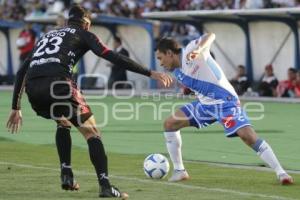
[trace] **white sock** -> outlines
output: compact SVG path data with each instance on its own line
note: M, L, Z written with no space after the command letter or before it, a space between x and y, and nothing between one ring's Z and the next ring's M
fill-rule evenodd
M268 143L266 141L258 139L260 140L256 141L261 143L260 144L256 150L255 148L253 149L257 151L258 156L266 163L275 171L277 175L284 173L286 173L285 171L280 164L272 149Z
M174 132L164 132L164 134L166 141L166 145L171 159L175 170L185 170L182 159L182 155L181 151L182 141L180 131L176 131Z

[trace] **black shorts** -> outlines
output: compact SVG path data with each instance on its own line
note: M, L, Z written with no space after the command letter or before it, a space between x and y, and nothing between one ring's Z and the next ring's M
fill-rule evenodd
M75 126L80 126L80 124L85 122L88 118L92 116L91 109L87 104L82 94L75 83L70 79L62 77L40 77L32 79L26 81L25 89L28 96L29 101L33 109L38 115L47 119L59 120L62 116L66 118Z

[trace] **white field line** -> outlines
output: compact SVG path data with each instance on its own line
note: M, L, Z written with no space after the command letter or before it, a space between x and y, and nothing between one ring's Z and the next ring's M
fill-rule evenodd
M193 96L189 97L190 96L185 96L180 93L176 93L174 89L147 89L143 88L141 89L137 89L133 90L129 89L121 90L116 90L118 91L114 92L111 90L96 89L92 90L82 90L82 91L85 96L90 95L94 95L96 98L97 96L107 94L107 96L112 96L116 94L119 96L130 96L133 92L134 96L142 96L148 95L150 100L154 93L155 94L162 94L163 97L166 93L168 96L173 95L174 98L179 99L184 99L193 98ZM300 99L298 98L275 97L249 97L239 96L240 100L244 101L253 101L266 102L287 103L300 103ZM11 91L13 90L13 86L9 85L7 86L0 86L0 91Z
M231 163L222 163L207 161L188 160L187 160L184 160L185 163L193 163L198 164L196 163L210 165L219 167L228 168L245 169L261 171L273 172L274 174L274 170L268 167L258 166L250 165L244 164L246 165ZM300 174L300 170L285 170L286 172L296 174Z
M120 176L110 175L110 177L121 180L131 181L150 184L158 184L162 185L171 186L189 189L193 189L206 191L213 192L225 193L249 197L257 197L269 199L288 200L298 200L296 199L279 196L273 195L268 195L256 193L240 192L240 191L224 189L220 188L208 187L199 186L195 186L177 183L163 182L151 181L151 180L135 178L130 177ZM10 165L18 167L33 169L45 170L54 171L60 171L60 169L46 167L38 166L31 165L18 163L4 162L0 161L0 165ZM91 176L95 176L95 173L92 173L84 171L81 171L73 170L78 174Z

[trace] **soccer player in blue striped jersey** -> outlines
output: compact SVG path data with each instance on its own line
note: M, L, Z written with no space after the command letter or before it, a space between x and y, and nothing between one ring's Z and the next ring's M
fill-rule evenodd
M197 100L183 106L165 120L164 125L166 144L171 159L174 167L173 175L168 181L179 181L189 179L189 175L184 167L182 159L181 147L182 143L180 131L181 128L192 126L199 128L207 126L217 121L222 124L227 137L240 137L244 143L251 147L264 162L268 164L275 172L281 184L292 184L293 180L282 167L269 144L264 140L258 137L251 125L244 110L241 107L239 99L234 89L227 79L218 63L214 60L210 54L210 49L211 45L215 39L215 34L211 33L207 33L198 39L190 42L185 48L181 48L175 40L168 38L161 39L158 43L156 51L156 56L162 67L172 72L178 81L196 93Z

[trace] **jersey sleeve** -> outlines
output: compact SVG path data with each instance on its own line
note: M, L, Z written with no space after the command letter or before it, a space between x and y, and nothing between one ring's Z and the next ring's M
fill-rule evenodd
M200 43L201 40L201 36L200 38L193 40L185 47L186 51L189 52L193 51L197 49Z
M89 46L87 47L91 50L97 55L113 63L130 71L141 74L147 76L151 76L151 71L129 58L125 56L115 52L110 49L98 39L98 37L92 33L88 32L86 32L85 37L85 43Z
M101 57L110 50L107 46L100 41L96 35L90 32L86 31L82 33L82 34L84 41L84 45L88 46L88 49L92 51L96 55Z
M30 63L31 57L31 53L25 60L23 64L18 71L16 75L16 79L14 87L13 96L12 105L12 109L17 110L19 110L21 107L21 99L24 86L25 75L26 75Z
M191 41L186 47L186 49L185 47L187 53L190 53L199 48L199 46L203 38L204 37L198 37L200 38ZM203 50L203 54L205 59L207 59L210 55L211 44L210 44L205 48Z

